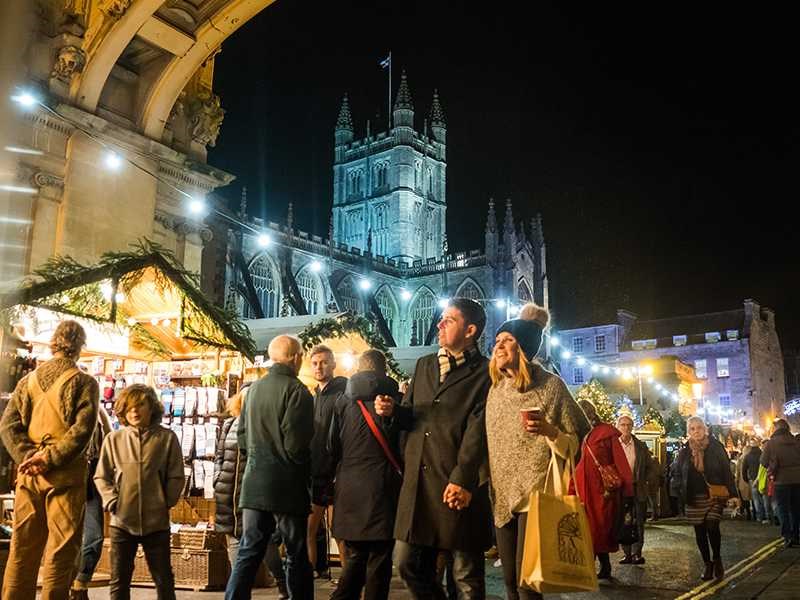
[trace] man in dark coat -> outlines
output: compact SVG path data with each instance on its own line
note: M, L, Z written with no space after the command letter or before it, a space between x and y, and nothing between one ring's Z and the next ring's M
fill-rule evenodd
M335 471L335 484L333 530L335 538L344 540L347 556L337 588L330 600L346 600L360 597L364 587L364 600L384 600L388 597L392 572L393 530L402 475L392 462L399 464L398 433L397 427L387 427L375 413L374 402L377 395L399 396L397 383L386 375L386 358L379 350L366 350L359 359L359 370L348 382L345 394L337 400L329 437L328 448ZM361 410L366 410L391 454L391 459L371 428Z
M249 599L256 572L264 557L269 541L277 525L286 548L286 566L287 584L292 600L311 600L314 594L312 569L308 559L306 540L307 520L310 509L310 485L311 481L310 446L313 433L313 398L297 377L303 358L301 345L296 338L282 334L269 344L268 354L274 363L267 375L252 385L239 421L239 448L245 451L247 460L243 477L239 504L242 509L243 532L236 563L229 578L225 594L225 600Z
M646 560L641 555L644 541L644 526L647 514L649 482L658 479L660 467L652 455L647 445L632 434L634 424L632 416L628 414L623 414L618 417L616 427L622 434L618 439L624 451L633 476L634 497L625 500L633 502L634 514L638 531L638 541L630 545L623 545L624 558L620 560L620 564L629 564L642 565Z
M395 417L400 428L408 431L405 449L405 468L394 532L398 543L397 555L399 572L414 598L427 600L437 593L436 558L439 551L450 551L453 556L453 573L461 600L485 598L485 569L483 552L491 546L491 517L487 483L488 475L484 409L490 385L487 359L481 356L476 345L485 325L486 318L482 307L475 301L459 298L451 301L443 313L438 326L439 353L420 358L408 391L401 404L396 406L388 398L380 397L375 402L377 414Z
M325 511L332 502L332 483L325 478L331 469L329 454L326 450L327 440L336 401L344 393L347 380L344 376L334 377L336 366L334 354L330 348L321 344L312 348L309 354L312 374L318 385L314 393L314 435L311 446L312 486L312 504L308 524L307 542L311 564L320 576L324 576L328 570L326 535L324 531L318 536Z

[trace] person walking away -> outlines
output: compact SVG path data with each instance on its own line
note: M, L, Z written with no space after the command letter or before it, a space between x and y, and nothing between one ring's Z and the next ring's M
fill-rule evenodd
M765 525L771 524L772 518L772 513L769 498L761 494L758 485L758 474L762 450L760 446L760 440L754 437L749 440L749 450L744 459L743 472L743 477L750 485L754 516L755 519Z
M561 379L543 368L535 359L541 344L543 331L549 322L549 314L546 309L531 303L522 307L518 318L505 321L497 331L489 371L492 383L486 406L486 427L490 474L490 485L498 550L502 565L506 596L510 600L543 598L540 593L519 586L527 517L531 493L544 490L546 477L552 454L562 462L575 456L581 439L590 429L590 424Z
M673 479L673 489L686 505L686 516L689 523L694 526L696 542L705 565L701 580L706 581L715 578L720 579L724 577L724 568L721 556L721 534L719 525L726 502L738 505L735 483L730 468L728 456L721 443L709 435L707 427L700 417L694 416L687 420L688 441L679 452L676 462L676 475Z
M752 493L750 484L745 478L745 460L751 449L751 445L745 445L739 458L736 462L736 466L734 476L739 497L741 501L744 518L749 521L755 519L754 512L752 509Z
M600 564L598 579L611 579L611 566L609 554L619 550L617 539L623 516L623 498L634 496L631 470L623 449L618 440L621 434L616 428L601 421L592 402L584 400L578 402L593 428L583 440L581 458L576 468L575 488L586 510L593 541L594 551ZM601 469L613 471L620 484L616 489L606 489L601 473Z
M308 557L306 540L308 516L310 512L311 462L310 446L314 428L314 409L312 396L297 376L302 365L303 353L299 340L289 335L279 335L270 342L267 352L273 364L267 375L251 385L239 421L239 448L247 452L239 506L242 510L243 532L236 561L228 581L225 593L225 600L249 600L256 572L265 555L271 537L277 527L286 548L286 577L289 594L292 600L312 600L314 595L313 574Z
M386 375L386 358L380 351L371 349L359 356L358 371L348 382L345 393L337 399L327 445L334 470L330 474L331 481L335 477L333 525L333 536L344 541L347 557L331 600L359 600L363 589L365 600L384 600L388 598L392 573L393 531L402 476L398 450L399 431L396 426L387 426L374 410L374 400L379 395L399 397L397 383Z
M104 535L104 525L102 501L93 480L94 474L99 462L102 445L105 438L112 430L111 421L104 407L99 403L98 408L98 421L87 452L87 495L82 543L77 574L70 591L70 600L88 600L88 585L91 581L102 552Z
M491 513L488 494L488 468L484 411L490 384L487 359L481 356L476 344L485 326L486 317L482 307L473 300L457 298L450 301L437 325L440 350L418 360L410 387L401 404L395 404L389 396L376 397L375 406L377 415L397 418L398 427L407 432L404 456L405 467L394 531L397 547L398 570L413 599L431 599L441 588L436 579L436 562L440 550L450 551L453 556L453 574L461 600L481 599L485 598L485 561L483 553L491 544Z
M311 513L308 520L307 544L311 565L316 571L318 577L329 577L327 535L320 527L328 507L332 502L333 489L332 482L326 480L326 474L331 471L330 456L326 450L327 440L336 401L344 393L348 378L334 375L336 364L334 354L329 347L321 344L312 348L309 354L313 378L318 382L314 394L314 434L311 445L312 495ZM340 556L346 555L340 545Z
M245 463L245 458L238 446L238 427L242 406L246 399L249 384L228 400L226 410L231 416L223 422L217 442L214 469L215 531L226 535L229 560L231 566L235 564L242 532L242 515L238 506ZM282 567L274 572L269 568L267 587L277 583L280 595L284 597L289 597ZM267 566L274 563L276 554L280 565L279 546L271 542L268 546L265 562Z
M638 541L630 545L623 545L624 558L620 560L620 564L628 564L641 565L646 563L642 553L644 542L644 527L647 514L648 495L651 482L659 479L659 467L646 444L640 440L632 433L634 424L632 416L628 414L621 414L617 420L616 426L621 434L618 439L632 473L633 487L633 494L632 500L638 533Z
M86 341L85 331L76 321L68 320L59 323L49 343L53 357L18 382L0 422L0 437L13 460L19 465L15 490L13 534L2 586L2 600L34 600L40 567L42 571L42 600L66 600L75 574L83 530L87 472L86 451L98 420L99 388L95 379L79 370L76 362Z
M773 425L774 431L760 459L761 464L767 468L774 479L774 495L776 500L782 535L785 547L790 547L800 544L800 442L791 434L788 422L783 419L776 419Z
M110 434L104 442L94 480L103 502L103 509L111 514L110 527L111 546L110 551L111 570L110 595L111 600L128 600L137 547L142 546L150 573L157 590L159 600L175 600L173 572L171 566L169 509L177 503L185 482L181 448L176 433L160 425L165 410L152 387L141 384L134 384L124 389L114 404L115 413L123 428Z

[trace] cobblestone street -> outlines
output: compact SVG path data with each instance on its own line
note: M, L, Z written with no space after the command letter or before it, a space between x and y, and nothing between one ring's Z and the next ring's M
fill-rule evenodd
M644 556L648 562L644 566L617 565L622 553L612 557L614 568L612 582L601 584L599 592L594 593L547 595L548 599L590 600L604 598L645 600L676 598L698 586L702 563L695 546L693 528L678 521L664 520L647 525ZM723 557L727 568L747 558L777 538L777 528L744 521L723 521ZM487 561L487 592L490 598L504 598L501 569L493 566L493 561ZM224 594L220 591L198 592L184 590L177 593L178 600L220 600ZM135 588L131 596L136 600L156 600L155 589ZM277 599L277 591L275 587L254 590L253 597L259 600ZM317 598L325 600L334 588L327 580L317 580ZM395 575L391 598L398 600L408 597L401 580ZM91 600L104 600L107 596L107 586L91 589L90 596ZM338 570L333 569L334 577Z

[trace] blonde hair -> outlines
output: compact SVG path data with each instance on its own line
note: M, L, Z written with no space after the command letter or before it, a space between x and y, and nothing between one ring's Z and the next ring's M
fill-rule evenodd
M235 394L228 400L226 408L228 413L234 417L240 416L244 403L247 391L248 388L244 388Z
M529 387L532 381L532 363L529 361L521 347L518 346L518 350L516 370L516 375L513 383L515 388L521 393L526 391ZM493 350L492 357L489 364L489 372L493 387L497 385L507 377L497 365Z
M81 350L86 345L86 334L84 329L77 321L71 320L67 320L59 323L54 332L49 345L52 353L62 353L68 358L75 359L79 357Z
M148 426L159 422L163 416L164 412L164 407L153 388L143 384L134 384L122 390L114 405L114 410L117 417L121 424L127 426L126 414L131 406L143 401L148 403L150 411L150 420Z

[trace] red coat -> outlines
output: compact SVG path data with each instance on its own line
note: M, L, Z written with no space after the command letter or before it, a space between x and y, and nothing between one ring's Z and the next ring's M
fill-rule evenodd
M617 531L622 515L622 498L633 496L633 488L632 473L621 444L617 441L621 434L616 428L608 424L602 423L594 427L584 440L584 445L588 445L599 463L603 465L614 464L623 482L623 487L609 496L605 496L600 473L592 457L585 447L582 450L581 459L576 467L575 486L585 508L590 526L595 553L608 553L618 551Z

